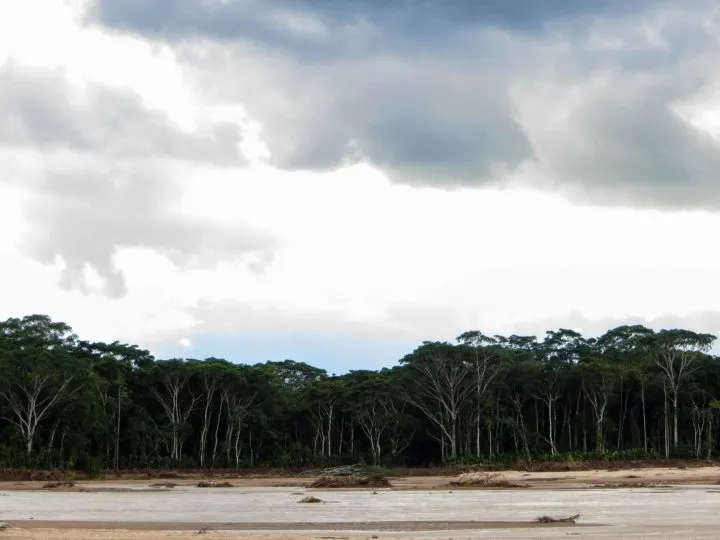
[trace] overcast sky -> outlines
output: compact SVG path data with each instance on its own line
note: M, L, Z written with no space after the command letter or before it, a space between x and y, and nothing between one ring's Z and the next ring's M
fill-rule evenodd
M218 356L249 362L295 358L337 371L388 365L425 339L451 339L469 328L491 333L542 333L563 326L592 334L628 322L720 332L720 145L720 7L714 1L610 0L139 0L1 0L0 19L0 318L43 312L68 323L85 339L132 341L161 355Z

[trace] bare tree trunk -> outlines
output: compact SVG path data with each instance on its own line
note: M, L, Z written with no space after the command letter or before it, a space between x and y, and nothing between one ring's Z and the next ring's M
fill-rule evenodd
M325 417L327 421L326 430L326 434L324 437L326 448L325 454L328 458L332 456L332 431L334 416L335 408L335 404L334 400L330 400L323 404L323 410Z
M381 439L388 427L389 423L389 418L387 405L383 402L378 400L374 400L367 404L362 414L358 416L357 421L367 438L370 445L374 465L379 465L382 452L381 447Z
M228 413L228 417L226 429L225 445L226 461L225 466L230 467L232 462L231 457L233 436L234 430L234 424Z
M391 421L388 432L388 436L390 443L390 453L394 461L410 444L415 434L414 428L409 434L402 424L404 413L404 406L399 408L394 400L390 400L388 404L388 410L391 417Z
M203 385L205 393L204 399L203 418L202 425L201 427L199 457L200 467L203 468L206 460L207 442L211 418L212 410L211 408L218 384L217 379L206 374L203 378Z
M647 424L646 402L645 397L645 384L644 379L641 383L641 401L642 409L643 431L643 439L644 451L647 452L648 450Z
M240 462L242 446L241 443L241 430L237 429L235 433L234 446L235 466L236 470L240 468Z
M337 451L338 457L343 455L344 434L345 420L345 416L343 411L340 419L338 432L339 434L338 438Z
M679 444L678 429L678 397L677 392L673 392L672 395L673 417L673 446L676 450Z
M706 424L706 458L708 461L711 459L713 447L713 441L712 437L714 420L714 414L711 408L708 412L708 420Z
M158 401L162 407L171 425L172 436L171 445L171 458L180 464L182 448L180 436L180 427L185 423L194 409L198 399L194 394L190 393L190 399L188 403L183 403L182 397L182 393L190 378L190 373L173 373L165 376L162 381L164 389L163 393L154 388L153 391Z
M693 404L692 413L692 422L694 434L694 438L693 439L696 459L699 459L702 452L703 438L706 432L707 412L703 404L702 410L693 399L692 406Z
M354 424L352 420L350 420L349 424L350 448L350 454L353 458L355 455L355 428Z
M234 459L235 467L239 468L241 452L241 440L242 430L245 419L249 413L249 408L256 397L254 396L247 398L229 392L224 394L224 398L226 399L225 408L227 412L227 421L228 425L227 436L227 454L229 463L231 451L234 453Z
M472 372L461 358L443 354L434 354L412 365L417 372L417 386L405 396L408 401L422 411L427 417L440 430L444 443L443 458L448 457L446 451L449 446L450 457L455 458L457 454L458 435L457 430L458 419L462 408L473 389L471 382Z
M501 455L501 449L500 447L502 439L502 425L500 421L500 399L499 394L496 399L496 404L495 427L495 451L496 455Z
M573 439L572 435L573 433L569 406L563 406L563 424L567 433L568 437L567 436L568 442L568 450L571 451L573 450Z
M672 439L673 447L676 451L679 444L678 429L678 402L681 384L697 359L699 352L709 349L711 341L705 342L701 339L695 339L695 343L687 344L687 337L683 337L681 342L671 341L665 346L658 349L655 358L655 364L661 369L665 376L664 385L664 391L666 398L670 396L672 404Z
M476 413L476 439L475 443L476 451L476 457L479 459L481 455L481 416L480 403L479 401L480 397L478 393L477 400L478 398Z
M670 458L670 441L669 426L668 407L668 403L667 388L665 382L663 384L664 401L663 399L664 407L664 432L665 454L666 459Z
M623 398L624 377L621 374L620 378L619 397L620 404L619 417L618 427L617 448L620 449L622 445L623 437L623 431L625 411L625 404Z
M62 463L63 460L64 454L64 444L66 436L66 431L64 428L61 433L60 442L59 453L59 457Z
M17 390L10 388L0 391L0 395L6 400L14 416L4 418L18 427L25 441L26 456L31 457L36 430L38 426L52 408L61 400L71 394L68 390L69 385L73 378L69 376L63 380L57 389L50 389L50 376L37 376L28 386L19 386Z
M547 402L548 408L548 414L549 426L548 430L549 442L551 449L551 454L556 454L557 451L554 440L554 424L553 422L554 418L553 409L554 399L549 398Z
M526 459L529 463L531 460L531 454L529 448L527 437L527 432L522 411L523 402L518 395L515 395L512 400L516 412L520 435Z
M217 454L217 450L219 445L219 435L220 427L222 416L224 406L228 398L229 390L228 388L224 388L221 392L220 396L220 400L218 412L215 426L214 441L212 455L212 460L211 465L214 469Z
M48 451L51 451L52 449L57 428L58 428L58 422L55 422L51 431L48 443Z
M555 441L555 420L556 418L554 408L555 403L559 398L559 392L556 390L549 389L535 398L540 399L547 407L547 417L548 421L547 432L547 438L544 437L550 448L551 454L553 455L557 454L557 449Z
M596 427L596 451L602 454L605 450L604 432L603 427L610 393L612 390L612 386L608 381L604 375L601 375L599 384L590 389L587 388L584 375L582 381L582 387L587 401L589 401L593 410Z
M579 436L581 419L580 414L580 404L582 397L582 392L578 392L577 397L575 411L575 420L576 426L574 432L574 443L573 448L579 448Z
M121 399L122 393L120 384L118 384L117 403L117 413L115 430L114 459L114 468L116 471L119 470L120 453L119 452L120 441L121 427L121 410L122 412Z

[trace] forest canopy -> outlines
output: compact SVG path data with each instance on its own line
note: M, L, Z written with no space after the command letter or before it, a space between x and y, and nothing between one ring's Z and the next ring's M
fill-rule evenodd
M720 394L720 362L710 352L716 336L680 329L654 330L641 326L619 326L598 337L586 337L570 329L549 330L543 337L486 335L478 331L465 332L453 342L424 342L393 366L379 371L359 370L336 376L309 364L287 360L247 365L240 359L155 359L151 353L132 344L84 342L65 324L40 314L0 322L0 467L82 468L88 470L163 467L203 468L302 467L362 462L391 466L571 458L639 459L674 456L711 458L718 449L717 423Z

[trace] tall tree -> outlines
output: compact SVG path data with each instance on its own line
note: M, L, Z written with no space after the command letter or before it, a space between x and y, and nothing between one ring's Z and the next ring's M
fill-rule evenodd
M463 355L448 343L433 343L427 342L412 354L404 358L401 362L414 372L413 385L406 395L408 401L423 412L427 417L440 430L437 439L440 443L443 455L454 459L458 454L458 421L467 398L473 390L472 373Z
M0 391L0 395L5 401L11 412L3 418L19 429L25 443L25 450L28 457L32 454L35 437L39 426L57 404L68 397L74 391L71 384L78 374L72 356L77 340L70 327L62 323L54 323L48 316L34 315L19 319L11 319L0 325L0 370L3 374L4 383Z
M582 389L588 401L591 405L594 416L596 431L596 449L600 454L605 452L605 442L604 427L608 405L616 383L619 379L619 370L605 359L599 358L591 358L581 364L582 382Z
M679 443L678 424L679 397L682 384L688 376L693 365L700 357L702 353L709 351L717 337L710 334L701 334L686 330L672 329L674 330L662 330L651 338L655 356L655 363L665 376L666 386L672 406L673 427L672 438L673 447L677 448Z
M477 458L481 456L481 431L483 402L489 388L502 369L502 349L498 345L498 338L487 336L478 331L469 331L460 335L456 340L471 351L470 355L474 379L475 414L476 424L475 428L476 438L475 445ZM492 452L492 444L489 451Z
M186 435L184 430L190 416L199 400L199 396L189 388L189 383L195 372L194 366L177 359L159 362L154 366L155 382L152 389L157 400L161 405L170 426L170 458L179 464L181 460L183 443Z

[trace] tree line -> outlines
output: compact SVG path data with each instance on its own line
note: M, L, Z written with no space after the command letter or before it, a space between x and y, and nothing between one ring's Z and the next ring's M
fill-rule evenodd
M389 465L421 466L445 463L559 459L683 457L712 458L718 447L717 424L720 401L720 362L710 352L716 336L679 329L655 331L642 326L620 326L594 339L568 329L548 331L545 336L489 336L477 331L465 332L453 342L424 342L393 367L377 371L359 370L336 376L306 363L284 360L249 365L218 358L161 360L133 344L84 342L65 324L40 314L5 320L0 326L0 468L30 467L98 470L161 467L205 468L302 467L361 462Z

